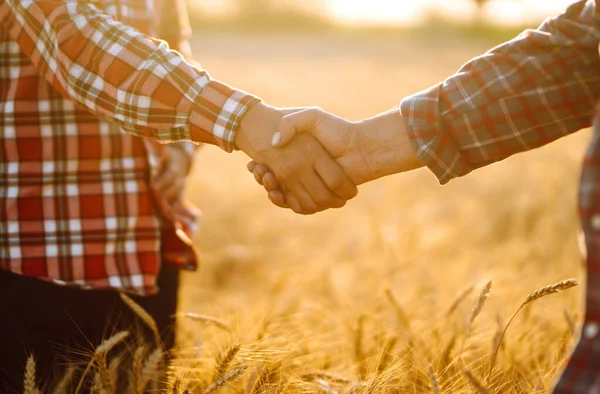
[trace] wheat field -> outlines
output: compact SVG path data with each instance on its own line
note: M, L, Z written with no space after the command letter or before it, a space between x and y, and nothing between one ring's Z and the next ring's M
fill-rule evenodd
M504 324L528 294L535 289L571 276L585 282L585 272L578 246L576 196L579 167L590 132L585 130L534 152L525 153L440 187L428 170L388 177L360 188L358 197L342 209L304 218L270 206L263 192L244 169L246 158L241 154L227 155L209 147L197 159L187 196L204 211L201 234L196 238L204 263L199 273L186 274L180 297L182 311L214 316L233 326L230 334L186 320L180 322L181 346L199 345L200 368L212 368L211 362L225 347L239 342L246 351L261 350L277 353L265 358L281 364L281 378L286 392L315 392L331 390L343 393L361 381L360 392L434 392L429 366L433 367L443 393L476 392L463 368L479 379L485 379L499 322ZM462 63L492 46L493 42L453 38L341 35L325 38L317 36L266 36L196 35L193 48L197 57L213 76L261 96L266 102L281 106L316 105L355 121L396 106L402 97L439 81L456 71ZM527 306L508 331L487 389L494 393L540 393L550 389L581 327L583 286ZM486 281L493 280L491 296L470 329L459 368L456 358L467 329L467 320ZM333 374L343 380L302 379L316 373ZM462 291L467 293L450 314L449 309ZM231 392L243 392L241 383L230 387ZM250 362L251 369L262 363Z
M179 343L167 368L171 393L235 393L540 393L549 392L581 330L583 285L544 298L552 289L530 295L534 290L572 277L585 284L585 271L578 246L578 221L576 213L576 188L580 162L590 135L587 129L536 151L522 154L441 187L427 170L393 176L360 187L358 197L342 209L304 217L273 207L245 169L246 159L242 153L227 154L206 146L196 160L186 195L204 211L200 233L193 239L201 252L202 266L198 273L185 273L180 294ZM396 106L402 97L439 81L457 70L463 62L491 47L493 42L448 37L442 38L387 34L364 36L352 33L322 36L195 33L193 48L198 60L217 78L256 94L271 104L283 106L316 105L355 121ZM493 350L508 319L528 299L501 342L492 372L488 379Z

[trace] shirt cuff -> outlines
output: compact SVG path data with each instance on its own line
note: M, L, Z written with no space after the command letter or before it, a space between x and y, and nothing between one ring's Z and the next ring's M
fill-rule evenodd
M408 136L418 157L433 173L442 185L447 183L454 178L468 174L475 169L463 156L445 128L442 121L440 93L441 83L430 88L403 99L400 105L400 111L405 123Z
M234 141L236 132L243 117L254 104L261 101L260 99L240 90L235 90L223 83L213 80L207 85L196 102L190 114L190 137L192 141L217 145L227 152L232 152L235 148Z

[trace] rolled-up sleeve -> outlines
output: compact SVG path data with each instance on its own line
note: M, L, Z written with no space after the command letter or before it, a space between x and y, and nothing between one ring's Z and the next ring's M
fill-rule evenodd
M406 98L401 102L400 109L407 126L409 137L418 156L431 170L443 185L453 178L465 175L478 168L504 159L516 153L536 148L590 125L600 92L600 58L598 52L600 37L599 20L595 10L594 0L577 2L569 7L565 13L555 18L547 19L538 29L525 31L515 38L466 63L457 73L439 84Z

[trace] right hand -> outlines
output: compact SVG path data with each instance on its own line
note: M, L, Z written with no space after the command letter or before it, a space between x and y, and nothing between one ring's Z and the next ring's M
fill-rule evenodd
M255 161L265 164L277 178L279 193L285 196L286 205L296 213L305 214L312 214L330 208L338 208L344 206L346 201L357 195L357 188L349 177L323 147L312 136L306 135L299 136L284 147L273 147L272 142L273 136L279 127L282 119L287 112L258 103L254 105L243 118L236 136L235 144Z
M359 122L350 122L317 108L310 108L302 111L287 115L282 119L279 132L274 135L273 144L278 147L284 147L300 133L310 134L318 140L336 160L352 180L357 185L388 175L417 168L423 165L416 155L408 138L403 121L398 111L393 111ZM285 196L279 189L279 180L276 175L271 173L268 166L256 160L248 164L248 169L253 172L257 181L264 185L272 202L279 206L285 206Z

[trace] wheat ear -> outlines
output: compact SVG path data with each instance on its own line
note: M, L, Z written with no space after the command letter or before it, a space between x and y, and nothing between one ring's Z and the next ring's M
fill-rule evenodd
M216 318L210 316L193 313L184 313L183 316L192 320L214 326L225 331L230 332L231 328L227 324L220 320Z
M160 363L163 357L163 353L162 349L158 348L149 354L144 363L141 370L141 376L138 382L140 386L136 387L137 393L144 393L145 389L154 376L155 377L160 365Z
M557 283L540 288L529 294L512 316L505 327L496 346L492 355L490 368L487 379L490 379L499 349L503 339L510 325L519 312L527 305L545 296L563 291L578 285L579 284L575 279L571 278Z
M105 358L107 353L114 347L120 343L129 335L129 331L122 331L103 341L96 349L94 354L92 358L87 365L80 379L74 394L78 394L83 386L84 380L86 376L95 361L96 363L99 358Z
M233 360L234 360L239 351L241 347L240 343L232 346L228 349L226 353L219 357L215 370L213 381L215 381L220 378L224 376Z
M150 328L153 333L157 349L158 348L162 348L161 337L157 325L155 321L145 309L124 293L120 293L120 296L123 301L143 322Z
M438 377L432 365L430 363L429 368L429 374L431 379L432 385L432 393L435 394L441 394L441 388L440 386Z
M53 394L68 394L71 386L73 376L75 372L75 368L73 366L69 366L63 376L59 382L55 387L53 391Z
M326 394L337 394L332 388L329 383L324 380L320 379L316 379L315 382L318 384L320 391Z
M472 325L474 321L481 312L486 302L489 297L492 287L492 282L490 279L485 285L480 292L478 299L476 304L472 310L470 315L467 328L463 339L458 357L458 361L460 362L466 341L471 331Z
M217 391L227 384L232 382L238 379L247 369L247 365L243 365L233 370L221 378L218 379L214 382L205 390L204 394L208 394L213 393Z
M476 389L479 394L490 394L489 390L480 380L476 378L473 374L466 370L463 370L463 372L469 381L472 386Z
M36 363L32 354L27 358L24 379L24 394L39 394L40 392L36 385Z

